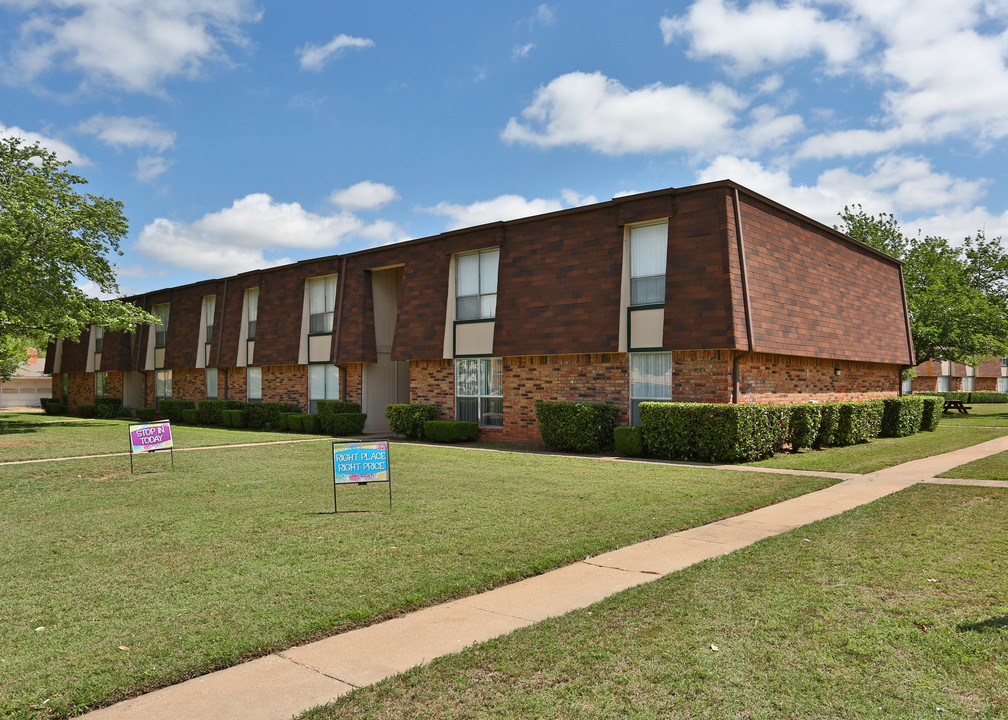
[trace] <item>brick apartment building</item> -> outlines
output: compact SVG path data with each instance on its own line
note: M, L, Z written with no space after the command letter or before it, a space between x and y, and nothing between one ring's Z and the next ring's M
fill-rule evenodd
M934 360L921 363L916 366L916 373L908 387L904 386L904 391L911 390L915 392L955 391L964 392L1008 392L1008 358L986 358L973 367L947 361Z
M161 290L128 299L162 318L162 327L145 326L130 335L92 329L76 342L58 342L46 356L55 395L73 406L103 395L122 397L128 406L153 406L162 398L288 401L310 411L320 398L360 401L372 430L385 429L384 406L396 402L434 403L444 417L479 421L483 439L539 443L533 404L538 400L595 401L616 403L623 423L636 422L636 405L644 399L750 403L872 398L899 395L901 370L915 364L899 262L728 180L619 198L594 205L449 232L426 238Z

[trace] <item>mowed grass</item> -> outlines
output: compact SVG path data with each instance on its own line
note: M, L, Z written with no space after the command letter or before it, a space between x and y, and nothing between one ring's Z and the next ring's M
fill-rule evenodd
M944 413L941 425L945 427L979 427L983 426L1008 428L1008 404L992 404L966 403L971 409L965 415L957 411L953 411Z
M956 467L938 477L989 480L1008 481L1008 452L1002 452Z
M493 587L629 543L718 519L823 487L830 480L588 459L392 444L393 510L388 512L386 485L338 487L340 510L363 510L334 515L330 445L319 442L176 452L174 472L167 453L140 456L137 474L129 474L127 457L97 458L0 467L0 716L16 718L62 717L308 640L373 622L414 608ZM45 444L49 426L34 435Z
M832 447L821 450L804 450L797 454L783 453L762 461L751 463L746 466L782 468L819 472L842 472L860 474L868 473L914 460L956 450L1000 437L1008 433L1008 427L1001 429L954 425L944 421L935 432L921 432L905 438L876 438L867 443L844 447Z
M303 716L304 720L415 718L718 718L832 720L839 718L1008 718L1008 575L1003 568L1008 552L1008 490L920 485L847 513L761 542L609 598L589 608L546 621L355 692Z
M137 420L115 419L84 419L62 416L49 416L38 413L18 413L2 412L0 416L0 462L19 461L58 457L73 457L115 453L128 453L130 448L128 426ZM268 433L218 427L197 427L174 424L172 428L173 441L177 448L234 444L297 439L317 436L303 436L291 433Z

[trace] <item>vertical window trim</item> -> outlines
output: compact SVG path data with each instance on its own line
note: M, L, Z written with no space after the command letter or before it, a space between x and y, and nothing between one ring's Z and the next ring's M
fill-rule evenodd
M629 255L628 259L629 265L628 273L630 288L629 307L644 307L654 305L665 305L665 280L667 273L668 234L668 219L629 226L628 233ZM657 255L660 259L661 273L635 274L635 268L634 235L636 231L659 226L665 227L663 242L664 252ZM635 285L637 280L646 281L653 281L657 289L652 291L660 294L660 299L656 293L655 297L635 298ZM645 238L640 238L641 242Z
M499 275L500 247L471 252L456 254L455 299L455 319L460 322L494 320L496 315L496 303ZM476 260L476 293L459 294L460 285L463 281L459 259L474 256ZM484 279L484 257L495 256L492 288L488 277ZM462 300L475 301L475 316L468 312L464 316L460 309ZM492 304L492 310L485 309Z

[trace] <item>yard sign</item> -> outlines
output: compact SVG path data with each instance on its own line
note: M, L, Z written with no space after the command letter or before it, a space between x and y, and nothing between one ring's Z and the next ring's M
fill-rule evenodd
M352 484L363 485L375 482L388 484L390 511L392 504L392 497L389 454L389 445L387 441L379 442L332 442L333 453L334 497L334 512L338 512L336 501L336 486Z
M133 472L133 453L152 452L167 449L171 452L172 464L173 468L173 441L171 431L170 422L168 420L149 423L134 423L129 425L131 473Z

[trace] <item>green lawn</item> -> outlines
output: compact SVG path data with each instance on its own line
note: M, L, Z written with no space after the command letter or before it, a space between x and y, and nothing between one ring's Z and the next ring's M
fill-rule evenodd
M1008 404L980 404L974 403L967 406L973 408L965 415L958 412L952 412L944 413L941 425L945 427L976 427L981 426L1008 427Z
M394 444L392 448L394 509L388 513L385 485L339 487L341 509L371 510L334 515L330 447L327 441L176 453L173 472L166 452L142 457L141 472L130 475L127 457L99 458L0 467L0 716L7 718L61 717L313 638L345 630L421 606L480 591L633 542L732 515L829 485L829 480L587 459ZM92 425L96 433L92 451L105 451L104 443L125 444L125 429L96 423L50 424L39 415L36 427L18 428L38 449ZM186 442L209 444L215 433L180 427L194 433Z
M944 421L935 432L923 432L904 438L876 438L869 442L851 446L803 451L797 454L784 453L765 460L747 464L753 467L763 467L786 468L809 471L826 471L864 474L910 461L974 445L1005 435L1008 429L993 429L955 425Z
M957 467L939 476L953 478L1008 481L1008 452L1002 452Z
M49 416L38 413L16 413L2 412L0 416L0 462L59 457L73 457L130 451L128 425L136 420L79 419L75 417ZM171 426L175 448L234 444L317 437L290 433L270 433L224 428L195 427L175 424Z
M594 606L543 622L347 695L334 704L306 713L305 720L404 718L718 718L830 720L837 718L1008 718L1008 574L1003 570L1008 551L1008 489L917 486L878 502L762 542L617 595Z

